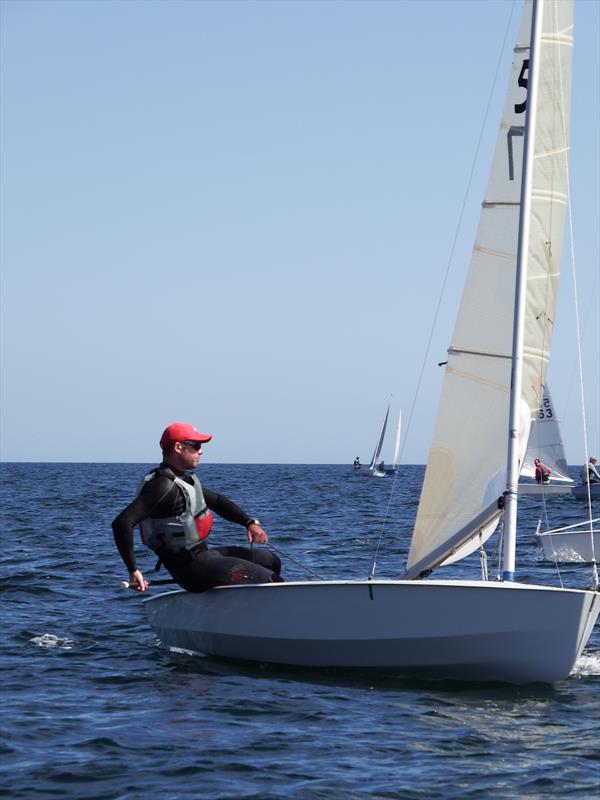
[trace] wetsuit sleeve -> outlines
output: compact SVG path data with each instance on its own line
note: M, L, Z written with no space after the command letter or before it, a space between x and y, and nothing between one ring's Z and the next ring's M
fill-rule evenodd
M209 509L228 521L247 526L252 521L253 517L249 516L246 512L233 502L224 496L203 487L203 492L206 503Z
M171 479L164 476L158 476L145 484L140 493L115 519L112 524L112 528L116 546L130 574L137 569L134 548L134 529L143 520L151 516L156 517L163 517L181 513L181 496L178 489Z

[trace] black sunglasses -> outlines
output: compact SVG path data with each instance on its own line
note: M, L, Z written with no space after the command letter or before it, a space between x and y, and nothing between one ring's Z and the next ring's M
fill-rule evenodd
M202 448L202 442L197 441L183 440L182 443L183 444L195 450L200 451Z

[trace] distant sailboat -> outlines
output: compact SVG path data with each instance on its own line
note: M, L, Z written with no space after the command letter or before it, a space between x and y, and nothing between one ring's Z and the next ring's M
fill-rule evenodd
M531 426L527 449L521 471L521 478L534 480L536 468L534 463L537 458L550 470L549 483L543 486L535 483L521 481L519 485L519 493L526 494L570 494L574 482L570 475L560 429L559 420L555 410L548 386L543 386L543 397L536 417Z
M390 404L388 403L382 426L373 453L371 460L368 466L363 466L354 462L355 473L364 476L376 477L381 478L388 474L392 474L396 471L400 445L401 412L400 412L397 426L393 461L393 465L391 468L383 466L382 470L381 452L383 448L390 410Z
M600 483L597 478L598 474L598 470L596 466L597 462L595 458L590 458L587 464L582 466L580 476L580 482L572 488L572 494L576 499L589 501L600 500ZM591 474L592 470L596 474Z

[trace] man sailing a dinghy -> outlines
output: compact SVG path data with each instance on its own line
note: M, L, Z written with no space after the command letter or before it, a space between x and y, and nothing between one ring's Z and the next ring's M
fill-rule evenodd
M535 468L535 479L538 484L548 485L550 477L551 471L549 467L541 462L540 458L536 458L534 462Z
M597 464L597 460L594 456L590 457L588 463L581 469L581 482L585 484L588 483L600 483L600 474L596 465Z
M134 528L139 525L143 543L152 549L179 585L190 592L201 592L216 586L249 583L281 582L281 562L277 555L268 550L234 546L208 548L206 540L212 528L212 511L229 521L246 527L248 543L267 544L268 537L259 520L251 517L229 499L213 491L203 488L194 472L199 464L203 444L211 440L212 436L201 433L189 423L174 422L165 429L160 440L163 462L144 477L138 495L113 521L112 526L115 543L130 575L130 582L139 591L144 591L149 585L136 564L134 549Z

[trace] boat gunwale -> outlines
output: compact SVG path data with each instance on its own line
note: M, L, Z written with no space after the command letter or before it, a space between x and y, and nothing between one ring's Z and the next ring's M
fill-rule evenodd
M224 590L229 591L259 590L264 589L283 591L290 588L325 586L354 586L368 588L391 586L410 586L422 588L431 586L452 588L521 591L546 591L551 592L595 595L600 594L600 589L586 588L586 589L504 581L450 580L440 580L426 581L382 579L369 581L369 580L356 580L291 581L279 583L247 584L216 587L205 592L197 593L188 592L182 588L170 590L151 597L144 598L143 603L151 603L166 597L184 594L201 597L213 597Z

